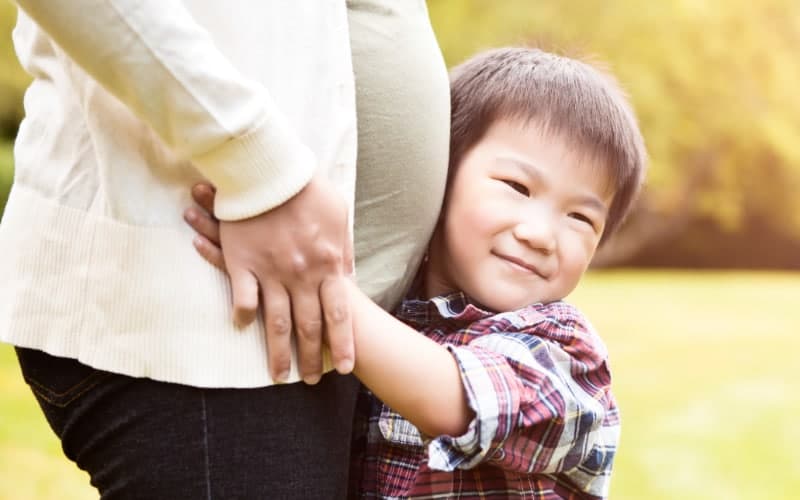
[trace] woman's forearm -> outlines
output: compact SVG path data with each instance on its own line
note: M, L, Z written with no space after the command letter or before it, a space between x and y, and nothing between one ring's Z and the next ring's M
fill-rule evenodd
M413 424L424 434L430 436L447 435L458 436L465 432L474 415L468 405L458 365L448 350L398 320L375 304L353 285L351 292L355 340L355 362L354 373L377 397Z
M264 85L245 76L220 49L206 26L200 25L181 2L157 0L74 0L55 2L44 0L15 0L21 9L43 30L90 76L156 132L163 142L181 157L189 160L218 190L215 215L228 220L243 219L275 208L308 183L318 161L312 151L301 139Z

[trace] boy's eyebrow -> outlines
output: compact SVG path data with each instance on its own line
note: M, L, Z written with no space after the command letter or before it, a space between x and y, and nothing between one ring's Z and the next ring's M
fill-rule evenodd
M500 162L510 164L524 171L532 178L537 181L542 180L542 175L538 166L518 157L506 154L500 154L495 158Z
M576 197L576 202L581 205L596 210L601 213L605 215L608 210L608 206L599 199L594 195L584 195Z
M539 167L521 158L505 154L500 154L495 158L500 162L510 164L524 171L533 179L537 181L542 181L543 177ZM578 195L574 200L579 204L594 209L605 214L608 210L608 206L601 200L592 194Z

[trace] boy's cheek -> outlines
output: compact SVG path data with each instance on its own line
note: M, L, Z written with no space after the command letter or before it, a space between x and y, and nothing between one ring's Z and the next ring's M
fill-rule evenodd
M566 263L570 271L570 273L574 275L573 279L576 285L588 268L594 256L596 245L592 241L583 240L573 242L571 248L565 253L567 262Z
M479 201L470 205L465 213L462 217L462 223L470 233L467 234L485 234L497 229L501 224L501 216L508 209L502 204Z

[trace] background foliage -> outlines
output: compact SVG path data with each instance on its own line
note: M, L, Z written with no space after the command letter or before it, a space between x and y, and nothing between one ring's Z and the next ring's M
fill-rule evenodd
M796 48L800 47L800 4L794 0L768 0L757 3L743 0L664 0L652 3L633 0L536 1L522 0L431 0L429 4L437 35L449 64L457 63L481 48L510 44L530 44L604 63L627 89L638 113L651 157L648 185L639 210L631 220L624 238L619 238L607 260L669 265L673 264L718 267L800 267L800 125L800 93L796 92L800 71ZM780 248L764 256L764 240Z
M22 102L23 90L31 79L18 64L11 42L10 34L15 22L15 8L8 0L0 0L0 139L10 139L15 134L17 126L23 115Z
M428 0L431 17L448 64L452 65L483 48L511 44L529 44L599 62L610 69L627 89L638 113L651 156L648 185L639 207L622 234L598 257L599 264L699 267L761 267L800 268L800 178L800 94L795 89L800 77L797 49L800 45L800 4L794 0L665 0L654 2L631 0ZM11 140L22 113L21 96L28 79L15 60L8 35L15 19L12 3L0 0L0 139ZM10 177L7 160L0 164L0 194L4 189L3 179Z

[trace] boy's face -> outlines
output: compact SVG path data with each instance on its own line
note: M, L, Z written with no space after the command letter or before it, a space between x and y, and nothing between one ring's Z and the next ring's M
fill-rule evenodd
M601 237L612 198L603 166L584 155L559 136L544 136L536 123L524 125L514 121L498 121L491 126L484 137L462 159L448 192L443 224L438 227L431 243L426 281L428 296L459 290L495 311L515 310L530 304L562 299L572 291L590 263Z

